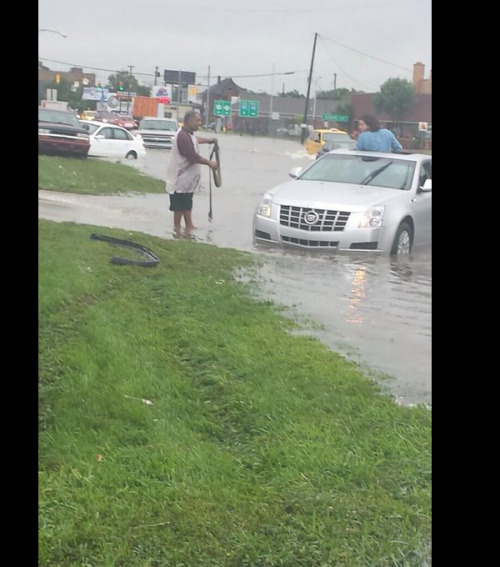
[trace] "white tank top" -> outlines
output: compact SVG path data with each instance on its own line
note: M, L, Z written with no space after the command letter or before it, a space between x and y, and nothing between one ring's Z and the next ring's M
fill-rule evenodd
M203 185L201 181L201 164L197 163L191 164L186 157L180 154L177 144L177 138L182 128L179 128L174 138L169 162L167 167L166 182L166 192L170 194L175 192L180 193L184 193L197 192L203 190ZM196 153L199 153L199 145L195 134L189 134L193 143Z

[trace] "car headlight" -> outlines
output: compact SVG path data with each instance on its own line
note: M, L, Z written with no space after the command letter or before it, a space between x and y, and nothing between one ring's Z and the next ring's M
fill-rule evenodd
M383 219L385 211L385 206L377 206L367 210L364 215L359 224L359 228L377 228L381 227L383 223Z
M271 196L266 194L262 199L258 207L257 213L262 216L270 218L271 217L272 209L272 198Z

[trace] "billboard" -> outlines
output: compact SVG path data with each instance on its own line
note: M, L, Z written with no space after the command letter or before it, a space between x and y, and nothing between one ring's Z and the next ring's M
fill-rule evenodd
M172 99L172 87L171 85L161 86L155 86L157 85L153 86L151 92L151 96L155 98L162 97L168 97L171 101Z
M104 102L107 101L109 95L109 91L107 88L95 87L83 87L82 100L89 100L100 101Z
M172 84L195 84L195 72L189 72L177 70L164 70L164 82Z

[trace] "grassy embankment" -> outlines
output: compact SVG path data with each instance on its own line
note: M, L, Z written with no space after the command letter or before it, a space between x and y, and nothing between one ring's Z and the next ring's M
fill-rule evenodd
M431 412L423 407L401 407L384 394L358 368L314 339L292 333L296 325L274 303L256 300L251 287L235 277L239 269L250 271L257 260L251 254L184 240L167 241L143 234L39 220L39 565L43 567L161 567L252 566L421 567L431 538ZM114 192L163 190L163 183L138 175L130 166L53 158L40 159L40 188L63 190L66 182L74 192L84 193L88 187ZM135 241L152 249L161 260L155 268L111 265L109 257L129 252L89 238L92 231Z

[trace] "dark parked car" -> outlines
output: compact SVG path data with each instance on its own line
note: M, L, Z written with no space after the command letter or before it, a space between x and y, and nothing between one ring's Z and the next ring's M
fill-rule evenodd
M39 154L56 155L62 156L86 158L88 154L90 146L89 134L82 126L79 121L76 114L70 111L66 111L39 107L39 119L38 144Z

